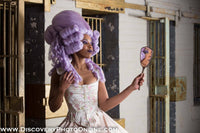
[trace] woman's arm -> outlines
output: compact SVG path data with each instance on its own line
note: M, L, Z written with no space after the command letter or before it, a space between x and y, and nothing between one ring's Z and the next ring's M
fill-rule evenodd
M51 80L51 84L49 100L49 106L51 111L53 112L57 111L60 107L63 101L63 97L66 90L71 84L73 82L74 78L73 74L70 71L69 73L67 72L63 75L61 76L56 73L56 72L55 70L52 74Z
M138 75L134 80L131 85L127 87L127 88L117 95L110 98L109 98L106 88L105 83L101 82L99 82L98 98L98 102L99 106L102 110L106 112L107 111L113 108L122 102L132 91L136 90L143 84L144 80L143 81L144 74L140 74L142 75Z

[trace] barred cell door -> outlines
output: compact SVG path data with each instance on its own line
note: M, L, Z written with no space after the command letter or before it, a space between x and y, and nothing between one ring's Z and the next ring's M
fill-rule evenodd
M154 52L150 68L150 121L150 133L169 133L170 131L170 104L170 99L169 95L170 93L169 89L170 81L170 75L169 70L170 64L170 58L169 31L169 21L168 17L163 19L149 21L149 40L150 46L153 50Z
M19 132L19 127L24 127L24 90L24 57L23 28L24 24L23 19L19 17L24 14L20 14L23 10L23 4L22 7L17 6L21 3L17 1L5 0L0 0L0 102L1 100L0 109L0 132Z

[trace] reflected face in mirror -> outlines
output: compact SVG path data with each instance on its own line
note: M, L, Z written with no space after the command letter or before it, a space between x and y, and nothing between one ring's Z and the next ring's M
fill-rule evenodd
M150 48L146 46L146 47L141 48L140 55L140 62L142 66L143 67L147 67L151 60L153 53L153 52Z

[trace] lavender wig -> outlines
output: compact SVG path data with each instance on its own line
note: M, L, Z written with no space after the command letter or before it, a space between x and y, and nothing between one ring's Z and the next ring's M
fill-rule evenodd
M58 74L61 74L67 71L68 72L72 71L73 74L75 78L75 84L78 84L82 79L80 75L77 72L71 63L72 58L72 54L73 54L79 51L83 48L83 43L81 42L82 38L83 40L84 34L88 34L91 38L92 39L93 51L92 56L99 52L98 40L99 38L99 32L97 31L92 31L89 25L88 24L81 15L73 11L67 10L66 10L59 13L55 16L54 17L52 21L52 25L48 26L45 32L44 36L47 43L50 44L49 55L49 60L52 60L52 64L53 68L52 69L49 73L50 77L52 75L52 71L57 70L61 70L61 73L58 72ZM86 62L88 69L92 71L95 76L95 77L100 79L100 81L105 82L105 78L102 69L90 59L86 59Z

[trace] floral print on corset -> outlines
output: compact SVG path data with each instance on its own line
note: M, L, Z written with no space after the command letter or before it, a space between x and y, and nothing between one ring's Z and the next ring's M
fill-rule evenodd
M98 103L97 97L98 93L98 89L96 89L99 81L97 79L97 81L91 84L87 85L72 85L67 89L66 99L68 106L69 112L67 117L70 117L71 121L74 121L81 125L86 126L90 125L89 124L89 121L94 121L91 117L95 112L99 111L98 107Z
M124 129L109 116L103 111L98 107L98 86L100 81L98 79L97 81L91 84L87 85L72 85L66 90L65 97L68 107L68 112L67 116L59 126L61 128L77 128L81 127L88 128L96 128L96 129L100 128L104 129L105 128L116 128L117 130L106 132L103 130L89 132L91 131L80 131L82 132L76 131L71 131L69 132L71 133L126 133L128 132ZM54 133L70 133L68 132L62 131L57 131Z

